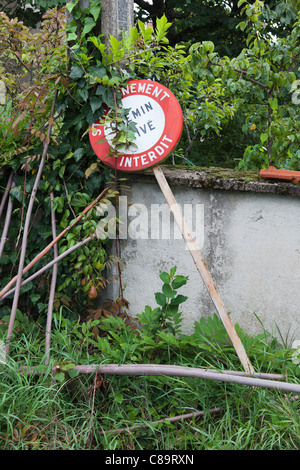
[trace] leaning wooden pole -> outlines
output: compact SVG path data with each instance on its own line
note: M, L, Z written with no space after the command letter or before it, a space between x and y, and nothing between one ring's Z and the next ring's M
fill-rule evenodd
M199 272L208 291L232 343L246 373L252 375L254 370L241 341L227 312L225 307L202 256L188 226L187 225L185 220L162 170L160 166L153 167L154 174L162 192L174 216L176 223L177 223L195 264Z

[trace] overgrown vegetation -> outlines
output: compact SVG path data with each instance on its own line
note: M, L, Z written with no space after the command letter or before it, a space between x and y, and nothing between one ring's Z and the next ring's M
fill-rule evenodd
M107 195L117 203L118 182L115 174L95 157L88 140L87 129L102 115L107 107L113 109L112 118L117 124L116 144L131 142L134 136L134 123L125 126L123 112L120 106L120 85L129 79L153 78L173 90L181 105L184 117L184 134L171 159L174 164L237 166L243 169L259 169L271 163L287 169L297 169L299 165L299 145L300 127L297 90L300 56L299 19L282 38L271 36L263 19L264 5L258 0L250 5L241 0L238 4L245 19L239 26L247 35L247 46L236 58L222 57L214 51L214 44L209 41L194 44L188 49L186 44L168 45L168 34L171 24L164 15L157 19L155 28L146 28L141 20L121 40L111 37L108 49L104 42L98 26L102 8L98 0L91 0L89 8L82 12L76 1L66 4L72 19L66 25L65 10L52 9L46 15L38 32L33 32L16 19L10 19L3 13L0 18L1 79L6 84L8 103L0 108L0 183L4 202L8 180L12 207L9 228L10 236L7 242L3 229L1 245L1 283L3 288L17 272L22 243L27 243L25 264L36 257L52 238L51 203L55 214L57 227L63 230L96 198L104 187L110 184L111 191ZM118 258L107 257L108 238L93 238L88 245L79 247L58 266L56 305L72 303L79 314L88 300L88 292L92 298L108 283L106 268ZM43 274L37 286L31 283L22 288L19 309L37 316L48 310L49 274ZM58 243L58 256L93 233L99 220L99 212L96 207ZM23 230L35 182L38 186L27 242ZM1 316L10 310L10 301L2 299ZM39 169L44 151L46 152L40 181ZM44 257L35 267L40 268L49 258ZM51 117L54 100L56 109Z
M180 306L187 299L176 291L187 282L186 276L177 276L175 268L169 273L161 273L162 291L154 295L158 306L152 309L149 305L134 321L126 316L126 300L122 297L107 305L95 305L94 299L109 281L106 269L119 258L109 256L111 241L107 235L96 236L98 223L104 214L95 202L105 188L101 203L106 204L108 197L118 204L119 181L116 174L98 162L89 145L87 130L109 106L118 125L115 140L126 144L134 138L134 126L125 126L120 101L119 87L129 79L148 78L160 81L175 93L182 107L185 125L182 139L172 158L174 163L236 165L257 170L272 162L289 169L299 167L299 116L297 112L299 65L299 20L294 22L282 38L270 36L262 20L263 5L259 0L250 5L242 1L239 6L246 18L239 28L247 37L246 49L235 57L219 56L210 40L192 44L169 44L167 37L171 24L165 15L158 17L154 28L146 28L142 20L120 39L111 37L109 48L105 46L98 25L101 9L99 1L91 0L89 9L82 12L76 0L66 5L72 19L66 24L65 9L48 11L38 32L33 32L21 22L0 13L0 71L9 99L0 108L1 251L0 337L5 342L12 311L15 315L9 357L0 370L0 447L7 449L73 449L90 448L113 449L299 449L298 403L282 393L193 379L86 376L75 371L75 364L125 363L156 363L220 369L239 369L239 362L218 317L201 319L189 335L183 333ZM294 354L265 332L252 339L236 326L256 370L284 374L290 382L299 378L299 366ZM220 408L217 419L208 413L188 422L148 424L126 433L108 431L209 408ZM34 282L27 278L12 302L14 283L20 279L20 269L36 259L35 270L41 273ZM52 250L44 251L55 239L62 232L55 256L69 255L60 261L56 275L40 270L54 258ZM44 347L46 323L50 310L53 314L50 361ZM19 372L20 365L39 368L41 375L27 375ZM217 159L212 154L220 143L222 151ZM236 123L236 138L233 142L232 123ZM58 368L54 381L52 367Z
M45 366L44 341L45 325L19 313L9 359L1 366L0 397L0 447L4 449L30 449L41 450L52 449L193 450L221 449L250 450L285 450L300 449L299 402L290 394L234 384L192 378L174 377L122 377L97 374L80 374L74 367L79 364L172 364L221 370L240 370L240 364L221 321L217 316L196 322L192 334L182 332L182 317L179 306L187 299L177 291L188 281L187 277L177 275L175 266L170 273L161 272L162 290L155 294L157 307L146 306L144 312L135 319L114 314L102 308L91 312L89 319L83 323L65 306L54 317L51 347L51 361ZM280 373L292 383L300 376L300 368L291 349L279 345L278 341L265 331L255 337L247 336L238 325L235 325L257 372ZM170 418L203 410L205 415L171 422ZM0 327L1 335L4 339L8 317L2 320ZM25 370L34 368L40 375L30 375L20 372L21 367Z

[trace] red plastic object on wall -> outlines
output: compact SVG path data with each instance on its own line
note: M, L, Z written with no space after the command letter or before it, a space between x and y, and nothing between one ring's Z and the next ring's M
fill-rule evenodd
M295 182L299 182L300 180L300 171L296 171L277 169L275 167L271 166L267 169L262 169L260 172L260 176L265 179L275 179L288 181Z

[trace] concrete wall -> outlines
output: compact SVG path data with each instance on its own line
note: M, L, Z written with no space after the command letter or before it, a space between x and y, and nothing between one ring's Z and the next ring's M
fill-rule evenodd
M178 170L165 167L164 172L180 207L199 208L192 216L187 211L186 218L192 230L197 229L198 245L224 303L234 323L238 322L249 334L262 333L262 328L254 313L258 316L266 329L278 336L277 325L282 335L290 340L300 338L300 184L267 182L260 180L257 174L244 175L234 172L229 177L226 171L214 175L206 171ZM174 221L171 216L170 239L157 239L157 230L155 212L167 204L151 171L142 174L129 176L126 184L131 187L126 196L132 205L128 207L127 239L121 241L122 280L125 287L124 296L130 303L129 312L132 316L143 311L145 305L155 306L154 293L161 290L159 270L168 270L176 264L178 274L189 276L189 283L179 291L189 298L182 306L185 328L188 333L200 316L213 315L215 308L182 238L177 240L172 234ZM168 213L164 212L163 221Z

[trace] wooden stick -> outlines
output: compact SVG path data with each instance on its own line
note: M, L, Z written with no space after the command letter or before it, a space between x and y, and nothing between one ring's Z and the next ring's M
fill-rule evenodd
M13 331L14 324L20 293L21 285L26 253L29 229L30 221L33 208L39 183L43 170L47 154L50 141L50 137L52 129L52 124L48 127L47 139L44 143L44 147L42 156L40 161L39 166L30 198L27 210L25 222L23 232L23 236L20 256L17 276L15 277L16 287L11 311L10 315L10 319L8 328L6 344L6 357L9 353L10 343ZM56 89L52 105L51 116L53 116L57 98L58 94L58 90Z
M58 256L54 258L48 263L41 268L33 274L21 282L21 287L22 287L28 283L33 281L34 279L42 274L60 261L74 251L88 243L93 239L95 235L91 234L90 236L84 239L71 247ZM1 302L3 300L10 295L15 292L15 287L14 287L3 295L0 299Z
M9 176L8 181L6 186L5 191L0 204L0 218L1 218L3 210L4 210L5 204L10 192L14 176L14 171L12 170Z
M106 187L101 193L90 205L86 207L83 211L75 220L72 224L65 229L53 240L48 244L46 248L45 248L23 269L22 274L23 275L31 269L48 251L68 232L74 227L91 208L95 206L95 205L104 195L108 190ZM16 281L18 276L13 277L7 285L1 290L0 295L0 300L4 295Z
M13 204L11 196L9 194L9 198L8 200L6 216L0 243L0 258L1 258L3 253L5 244L7 239L7 235L9 228L11 217L12 214ZM12 188L15 186L14 182L12 182L11 187Z
M99 431L102 434L108 433L115 434L127 432L131 432L137 429L150 427L157 424L162 423L168 422L173 423L190 419L197 418L206 414L217 414L221 413L221 409L220 407L214 408L204 411L194 411L194 412L171 417L164 418L156 421L148 422L143 423L124 428L112 429Z
M206 369L186 366L159 364L93 364L87 365L75 365L73 370L86 375L97 373L101 374L125 376L158 376L181 377L190 377L213 381L217 381L264 388L275 390L281 390L286 392L299 394L300 390L300 384L276 380L271 380L254 376L250 377L246 374L231 374L229 370L225 373ZM33 375L38 375L46 373L45 370L42 370L37 367L28 367L24 366L19 369L20 374ZM63 366L56 365L52 368L52 372L54 373L63 371Z
M47 318L45 340L45 363L48 364L50 359L50 346L51 334L52 320L54 300L56 284L57 276L57 263L53 264L53 269L50 290L48 305ZM55 213L53 209L53 205L54 195L53 190L50 194L51 204L51 215L52 235L54 240L56 236L56 224ZM58 256L58 247L56 243L53 248L54 254L54 261Z
M242 343L233 325L215 285L193 237L184 219L181 211L170 188L162 170L158 165L152 169L159 185L164 195L178 225L196 266L212 299L225 328L230 338L245 371L249 374L253 374L254 370L249 359Z

